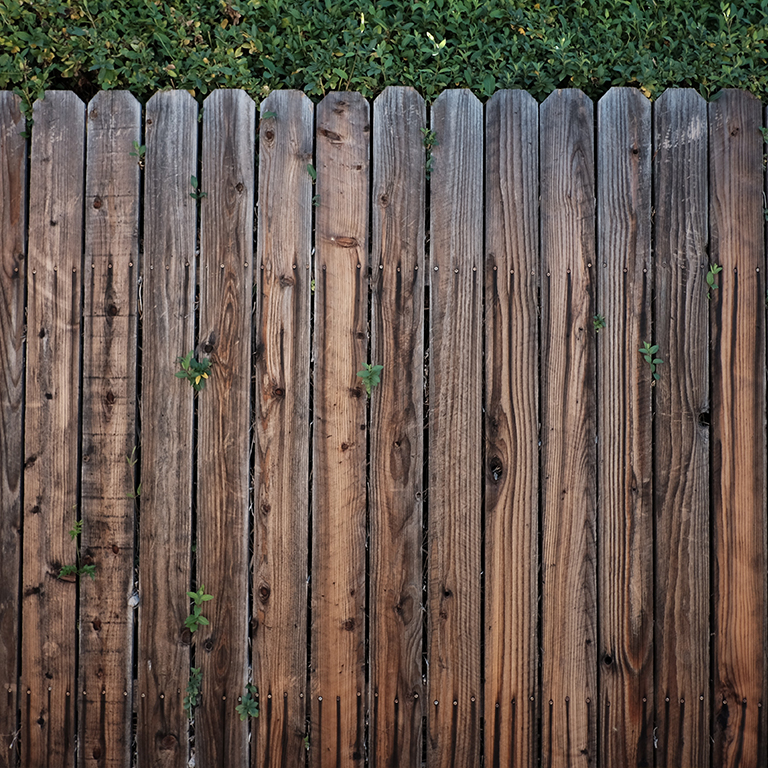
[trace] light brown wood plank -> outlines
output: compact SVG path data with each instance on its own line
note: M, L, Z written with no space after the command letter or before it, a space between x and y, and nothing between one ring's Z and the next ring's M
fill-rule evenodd
M536 695L538 655L537 623L538 599L538 499L539 483L538 312L539 266L538 218L538 103L524 91L498 91L486 105L485 256L485 528L485 762L492 768L504 766L527 766L536 764L537 730Z
M430 218L431 248L430 279L429 468L428 507L429 568L428 572L429 682L427 765L431 768L478 765L480 749L480 721L482 716L480 646L482 627L480 619L481 525L481 474L483 222L483 105L468 90L443 91L431 108L431 125L438 143L432 151Z
M316 149L317 186L315 295L312 589L311 738L310 763L314 766L353 766L363 760L365 685L365 597L366 483L367 439L365 387L356 375L367 359L368 285L368 228L370 107L360 94L342 92L330 94L317 106Z
M18 740L14 740L17 731L19 626L21 549L21 479L23 464L23 406L26 252L26 159L25 120L21 112L20 98L4 90L0 95L0 358L2 365L0 376L0 518L0 676L0 756L0 768L13 766L18 753Z
M137 305L140 171L136 157L130 157L134 141L141 141L141 106L129 92L111 91L97 94L87 107L88 122L85 221L81 505L83 528L81 547L83 563L95 565L95 579L82 578L80 600L79 707L79 762L126 768L130 767L133 669L133 611L129 604L134 582L134 504L129 495L134 489L131 460L135 460L136 418Z
M593 103L579 90L557 90L540 107L540 132L542 300L541 334L542 484L543 545L542 558L542 763L549 767L588 765L596 760L597 720L597 646L595 544L596 473L595 460L595 341L593 329L595 262Z
M646 766L653 765L653 510L652 381L649 367L638 351L646 340L651 344L651 104L639 90L632 88L612 88L598 103L597 120L597 217L598 225L597 312L605 318L606 328L596 331L598 391L598 570L600 694L601 698L601 760L605 765ZM662 386L667 386L666 366L661 366Z
M244 694L247 676L248 594L248 532L250 461L251 313L253 278L253 227L255 164L255 103L241 90L216 90L203 103L202 189L208 194L201 202L201 221L199 354L213 361L212 374L204 391L198 396L197 517L197 582L214 596L205 613L211 623L197 632L195 666L202 669L202 706L196 711L196 757L203 766L246 766L248 725L237 713L238 698Z
M709 628L709 308L706 283L708 226L707 203L707 110L705 102L692 88L668 90L654 103L655 242L654 246L655 336L663 363L655 393L654 439L655 553L655 631L654 644L657 765L681 765L704 768L710 765Z
M762 203L762 109L759 101L744 91L724 90L709 104L710 158L710 261L724 267L711 303L712 363L712 467L714 554L714 652L715 656L714 709L715 731L714 766L734 768L759 765L765 757L765 742L758 747L758 728L767 699L765 656L768 589L766 583L766 455L765 410L766 401L765 312L766 293Z
M168 91L155 94L146 105L146 155L144 221L142 373L140 538L139 567L138 730L137 741L140 766L186 767L189 746L187 714L182 707L189 674L191 636L184 623L191 607L186 592L190 588L193 390L187 381L174 377L179 368L176 359L194 349L196 203L191 197L190 177L197 174L197 105L186 91Z
M256 410L254 436L256 461L255 544L252 657L254 681L261 693L261 715L253 725L252 765L260 767L303 765L305 759L307 646L307 607L309 504L309 402L312 215L312 183L306 164L312 163L314 107L309 99L299 91L275 91L261 104L261 114L274 113L260 122L258 258L260 285L256 325Z
M369 695L371 760L378 765L420 765L422 750L421 728L425 701L422 680L422 546L424 307L425 154L422 129L426 124L425 102L414 89L389 87L374 101L373 160L374 164L372 242L372 363L384 365L381 385L373 389L371 409L370 506L370 690Z
M75 578L58 579L60 568L76 561L76 545L68 534L77 520L78 453L77 448L80 381L81 288L85 111L83 103L72 92L48 91L43 100L35 102L30 174L28 263L27 352L24 458L24 544L23 561L21 723L22 754L26 766L70 766L74 765L76 606L78 584Z

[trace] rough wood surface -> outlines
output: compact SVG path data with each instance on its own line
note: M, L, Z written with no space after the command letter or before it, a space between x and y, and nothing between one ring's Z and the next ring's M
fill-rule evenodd
M765 765L768 752L765 735L759 736L767 699L765 657L768 606L766 542L766 445L765 422L766 393L765 314L766 295L762 200L762 109L759 101L745 92L725 89L709 104L710 160L710 262L722 265L718 288L711 300L712 365L712 465L715 609L714 614L714 714L715 728L714 765L725 768Z
M75 729L76 619L77 578L58 579L60 568L76 562L76 544L68 534L78 520L78 433L80 373L81 293L85 108L80 99L70 92L48 91L43 100L35 102L30 171L28 264L27 353L24 458L24 536L22 622L21 735L23 760L27 766L74 766Z
M598 102L597 122L597 219L598 223L597 312L605 318L606 327L596 332L598 387L598 470L599 638L601 736L600 759L604 765L653 766L653 587L652 382L648 365L638 351L645 341L651 342L651 104L637 88L613 88ZM666 366L662 366L660 386L667 386Z
M252 764L259 767L302 765L305 757L307 644L307 629L309 445L310 299L311 295L312 181L306 165L313 162L313 104L299 91L275 91L262 103L260 128L258 254L260 282L255 362L256 399L255 434L256 474L253 617L253 678L261 693L261 716L253 723Z
M182 706L189 675L191 636L184 623L191 606L186 592L190 589L193 391L188 381L174 377L179 368L176 359L194 349L196 203L191 197L191 175L197 175L197 104L185 90L157 93L146 105L146 156L144 218L142 385L141 419L142 423L139 574L138 725L137 738L139 765L185 768L188 758L188 717Z
M81 546L83 562L95 565L95 579L81 578L79 677L79 760L84 764L126 768L130 767L133 664L133 611L129 604L134 582L134 536L133 471L129 462L135 460L136 422L137 294L138 277L140 168L129 150L141 135L141 106L128 92L101 92L89 103L86 180L83 339L83 359L81 508L83 527Z
M23 391L24 371L26 211L25 200L27 182L25 126L18 97L8 92L0 92L0 362L0 522L0 680L0 768L13 766L18 753L17 727L19 629L21 546L21 477L23 469Z
M486 106L485 211L485 493L485 762L490 767L536 765L537 719L535 696L537 686L538 644L537 634L538 566L539 417L538 406L538 301L539 277L538 218L538 103L525 91L500 91Z
M595 335L593 331L595 267L594 172L593 103L579 90L557 90L540 107L541 254L542 262L541 373L542 442L541 461L543 536L542 569L542 747L545 766L586 766L597 759L597 647L595 535L596 481L595 454Z
M655 551L655 705L657 728L657 765L680 765L709 768L710 740L704 736L710 730L709 591L709 307L706 282L708 225L707 204L707 118L705 101L692 89L666 91L654 104L655 242L654 246L655 336L664 363L659 370L661 377L655 389L654 443Z
M359 766L364 751L365 650L367 400L365 388L356 374L367 359L368 287L368 234L370 107L361 94L341 92L330 94L317 106L316 147L317 180L315 297L312 567L311 766Z
M454 768L479 764L482 699L480 656L481 622L481 474L483 222L483 112L481 103L469 90L450 90L442 93L431 108L431 127L438 143L432 150L430 227L431 237L430 288L429 410L428 565L429 679L427 765L431 768Z
M215 598L207 603L205 614L211 623L197 632L195 666L202 670L202 705L196 712L196 757L201 766L244 766L247 761L247 725L235 709L244 692L247 676L248 556L251 322L253 274L253 225L255 169L255 103L243 90L215 90L204 102L201 187L208 195L201 201L201 222L199 355L213 360L211 377L198 399L197 494L197 583Z
M424 252L425 152L422 142L426 116L425 102L414 89L389 87L374 102L373 160L374 164L372 266L373 273L371 362L383 365L382 382L373 392L371 410L370 501L370 690L369 695L371 760L379 766L419 765L422 752L421 728L425 702L422 681L422 490L423 482Z

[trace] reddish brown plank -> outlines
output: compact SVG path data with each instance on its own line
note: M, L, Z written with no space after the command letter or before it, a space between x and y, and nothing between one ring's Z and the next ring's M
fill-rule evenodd
M429 568L428 575L429 661L429 687L427 764L432 768L479 765L482 700L480 650L482 627L480 618L481 526L481 473L483 212L482 208L483 114L482 105L468 89L443 91L432 107L431 122L438 144L432 150L430 218L431 246L430 280L429 467L428 508Z
M657 729L657 765L681 765L702 768L710 766L709 635L709 364L709 307L706 284L708 223L707 206L707 119L705 102L693 89L667 90L654 105L655 242L654 246L655 336L663 363L655 393L654 439L655 553L655 705Z
M542 735L543 765L554 767L587 765L596 760L597 688L597 645L595 544L596 471L595 464L595 427L594 250L595 244L593 103L579 90L559 90L550 95L540 108L540 144L542 299L541 336L541 468L543 532L542 571Z
M81 506L83 529L81 547L84 563L95 565L95 579L81 578L79 678L86 695L79 694L79 761L117 767L130 767L133 661L133 609L128 605L134 582L134 536L133 469L129 463L136 460L136 397L138 238L140 174L137 158L129 156L134 141L141 142L141 106L129 92L101 92L89 103L86 178L84 287Z
M202 703L196 714L196 757L201 766L245 766L247 761L247 727L235 709L245 690L247 667L248 553L251 320L253 273L253 221L255 169L255 103L244 91L217 90L204 103L202 162L202 186L207 195L201 202L200 301L200 354L213 360L211 379L198 399L197 580L214 597L205 613L211 623L197 631L195 666L202 670Z
M714 557L714 711L715 727L714 766L736 768L759 765L766 752L764 742L758 747L759 723L767 700L765 654L768 603L766 545L765 307L766 297L762 201L762 110L759 100L743 91L723 90L709 106L710 208L710 261L724 268L711 301L712 367L712 466Z
M534 698L537 686L538 514L539 469L538 452L538 299L539 279L538 216L538 103L525 91L499 91L486 106L485 315L485 592L485 761L490 767L535 765L537 741L537 716Z
M21 479L23 463L22 430L24 365L26 212L25 205L26 183L26 159L25 122L20 107L20 99L9 92L0 92L0 358L2 365L0 378L0 522L0 703L0 768L13 766L18 753L17 724L18 690L18 668L17 664L20 602L19 579L21 564Z
M420 765L422 750L421 728L424 711L424 693L422 681L422 556L423 414L424 229L425 177L422 127L426 125L426 109L422 98L414 89L389 87L374 102L373 158L374 166L372 265L373 274L371 362L384 365L382 384L373 391L371 410L370 503L370 663L371 761L378 765Z
M256 409L254 434L256 463L253 623L253 676L261 694L262 713L253 726L252 765L260 767L302 765L305 757L306 706L308 549L310 315L312 219L312 181L306 166L313 161L313 104L299 91L275 91L261 104L262 115L271 112L275 117L262 118L260 126L258 252L260 283L256 347Z
M341 92L328 95L317 107L316 148L317 185L315 299L312 588L311 738L310 759L312 766L353 766L363 758L365 685L364 675L366 492L366 391L357 375L367 358L368 261L367 257L370 113L369 104L358 94Z
M187 763L189 745L187 713L182 708L189 672L191 637L184 623L189 611L191 532L193 389L187 381L176 378L177 358L194 349L196 203L191 197L190 177L197 174L197 104L186 91L168 91L155 94L146 105L146 159L144 213L144 259L142 265L142 418L139 577L138 720L137 744L139 765L183 768Z
M76 545L68 534L77 520L78 434L80 371L81 289L85 112L83 103L72 92L48 91L43 100L35 102L30 174L26 396L24 455L24 534L22 624L21 734L23 763L30 766L70 766L74 765L76 607L77 577L57 578L62 567L76 562Z
M638 351L645 341L651 342L651 104L638 89L613 88L598 102L597 121L597 219L598 223L597 312L605 321L605 329L595 330L597 350L598 449L597 453L599 581L598 585L601 718L600 760L606 765L645 766L653 765L653 521L652 380L648 366Z

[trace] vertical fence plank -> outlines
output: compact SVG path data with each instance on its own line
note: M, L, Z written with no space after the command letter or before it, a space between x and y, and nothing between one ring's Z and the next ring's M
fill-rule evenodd
M197 105L186 91L168 91L155 94L146 105L146 172L144 208L143 317L143 369L141 415L142 423L139 576L138 755L139 765L186 767L188 748L188 718L182 707L189 671L191 637L184 623L189 611L191 522L193 391L186 381L173 377L178 369L176 359L194 348L196 209L190 179L197 167Z
M364 738L364 695L366 556L366 464L367 460L366 391L356 374L367 358L368 291L369 105L360 94L340 92L328 95L317 107L317 175L316 250L317 258L315 307L312 589L312 734L311 761L314 766L351 766L363 760Z
M541 237L542 279L541 362L543 547L542 558L542 586L543 764L551 767L585 765L596 760L597 647L595 544L596 469L595 464L595 376L593 316L594 312L594 202L593 103L578 90L561 90L552 94L541 106Z
M605 318L605 329L596 329L598 390L598 574L601 735L600 761L607 765L646 766L653 765L653 649L652 382L649 367L638 351L645 340L651 342L651 104L638 89L613 88L598 102L598 313Z
M433 105L431 125L438 143L432 150L430 233L431 239L429 425L429 570L428 574L429 628L429 688L427 764L432 768L479 764L482 697L480 657L481 621L481 473L483 209L483 111L481 103L468 90L449 90L441 94Z
M383 365L383 383L373 391L371 413L371 501L370 668L371 756L375 765L419 765L421 760L421 729L424 706L422 679L422 562L423 408L424 223L425 178L422 128L426 125L425 102L413 88L387 88L375 102L373 144L374 166L372 271L374 277L371 362Z
M253 275L253 221L255 166L255 102L242 90L217 90L205 100L204 111L201 184L207 195L201 204L200 305L200 354L213 360L211 378L198 400L197 545L197 583L214 596L204 613L211 623L198 631L195 664L202 672L202 704L196 715L196 755L202 766L244 766L247 758L247 727L235 709L245 690L247 660L248 554L251 322Z
M89 103L88 112L85 225L82 434L83 452L81 496L83 527L82 558L95 566L95 579L81 578L80 619L80 689L88 693L80 699L79 752L83 765L92 760L103 766L130 766L133 641L133 610L128 606L134 579L134 548L133 481L136 399L138 239L140 171L137 158L130 155L134 141L141 141L141 106L129 92L101 92Z
M764 254L762 203L762 112L759 100L743 91L725 90L709 105L711 262L723 267L712 301L712 470L714 541L715 765L731 768L759 765L766 755L758 756L758 727L766 701L765 643L768 608L766 597L766 458L765 411L766 401L765 364L766 360Z
M657 727L657 765L709 766L709 609L709 346L706 274L708 225L707 206L707 106L693 89L667 90L654 104L655 261L655 343L664 362L655 391L654 441L655 553L655 707Z
M0 92L0 359L3 363L0 380L0 573L0 674L0 768L13 765L18 754L17 723L18 689L19 577L21 562L21 478L23 462L22 431L24 363L24 333L25 329L24 296L26 236L26 158L25 121L21 112L19 98L9 92Z
M255 432L256 475L253 619L253 678L261 693L261 715L254 725L253 765L260 767L303 765L306 722L308 527L310 312L312 212L312 181L306 166L312 162L313 132L313 104L299 91L274 91L261 105L259 174L258 251L261 284L256 343L256 399Z
M537 723L535 697L537 685L538 517L539 466L538 457L538 299L539 275L538 240L538 103L525 91L502 91L494 95L486 107L485 316L485 418L486 440L484 476L486 521L485 528L485 763L493 768L536 764Z
M78 430L84 144L85 108L72 92L48 91L43 100L35 102L30 179L28 288L25 446L25 478L22 626L22 754L25 765L74 765L76 614L77 577L57 578L61 568L76 561L76 545L67 534L77 520Z

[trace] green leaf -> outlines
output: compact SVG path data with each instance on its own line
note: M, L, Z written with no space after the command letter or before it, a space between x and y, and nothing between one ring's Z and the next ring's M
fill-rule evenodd
M308 163L306 167L309 174L313 181L314 182L316 181L317 175L316 171L313 165Z

